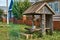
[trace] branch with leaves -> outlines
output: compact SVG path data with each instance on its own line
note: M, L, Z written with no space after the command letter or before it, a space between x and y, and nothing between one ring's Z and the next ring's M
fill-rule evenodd
M31 4L30 3L28 0L26 0L22 2L22 0L18 0L20 1L14 1L14 3L12 9L13 14L16 19L22 19L23 15L23 12L29 7L30 7Z

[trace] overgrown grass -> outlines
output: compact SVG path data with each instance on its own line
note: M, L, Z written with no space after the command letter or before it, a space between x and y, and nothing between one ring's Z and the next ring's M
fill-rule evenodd
M32 26L28 26L23 24L12 24L12 23L8 25L6 24L0 24L0 25L4 25L4 27L0 26L0 40L26 40L23 35L23 37L21 37L20 33L25 32L27 31L23 28L30 27ZM36 36L40 33L35 32L37 33L34 33L34 35L33 39L27 39L30 40L60 40L60 31L55 31L54 30L53 35L46 35L42 37L38 37ZM8 26L5 26L6 25Z

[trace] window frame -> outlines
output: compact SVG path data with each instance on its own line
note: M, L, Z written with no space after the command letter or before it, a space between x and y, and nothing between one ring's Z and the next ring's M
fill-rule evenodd
M58 6L57 6L58 10L57 12L54 8L56 3L57 3L57 5L59 4L57 1L53 3L53 8L57 14L58 12L59 14L59 6Z
M50 2L49 4L53 10L57 13L59 13L59 3L58 1L54 2ZM57 9L58 7L58 11L55 10L55 3L57 3L58 5Z

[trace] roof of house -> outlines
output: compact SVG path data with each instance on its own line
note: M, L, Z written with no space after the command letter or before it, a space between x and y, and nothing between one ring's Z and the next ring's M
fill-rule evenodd
M45 2L37 2L30 7L24 12L24 15L28 15L32 14L35 15L36 14L37 15L41 13L38 13L39 10L45 6L47 6L48 10L49 9L54 15L55 13L51 7Z

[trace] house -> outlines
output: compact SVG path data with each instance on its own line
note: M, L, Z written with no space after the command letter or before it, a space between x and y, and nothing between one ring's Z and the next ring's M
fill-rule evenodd
M31 2L33 2L32 6L35 2L41 1L40 2L44 1L42 2L47 2L55 12L55 15L53 17L53 23L54 29L58 30L56 29L60 30L60 1L58 0L47 0L49 1L45 0L37 0L39 1L35 0L37 1L33 0L34 1L31 0ZM31 25L32 23L30 19L32 18L30 16L29 20L26 20L26 24ZM37 15L36 18L39 18ZM36 22L38 26L39 21L38 24L37 22ZM25 19L26 19L26 18L25 17Z

